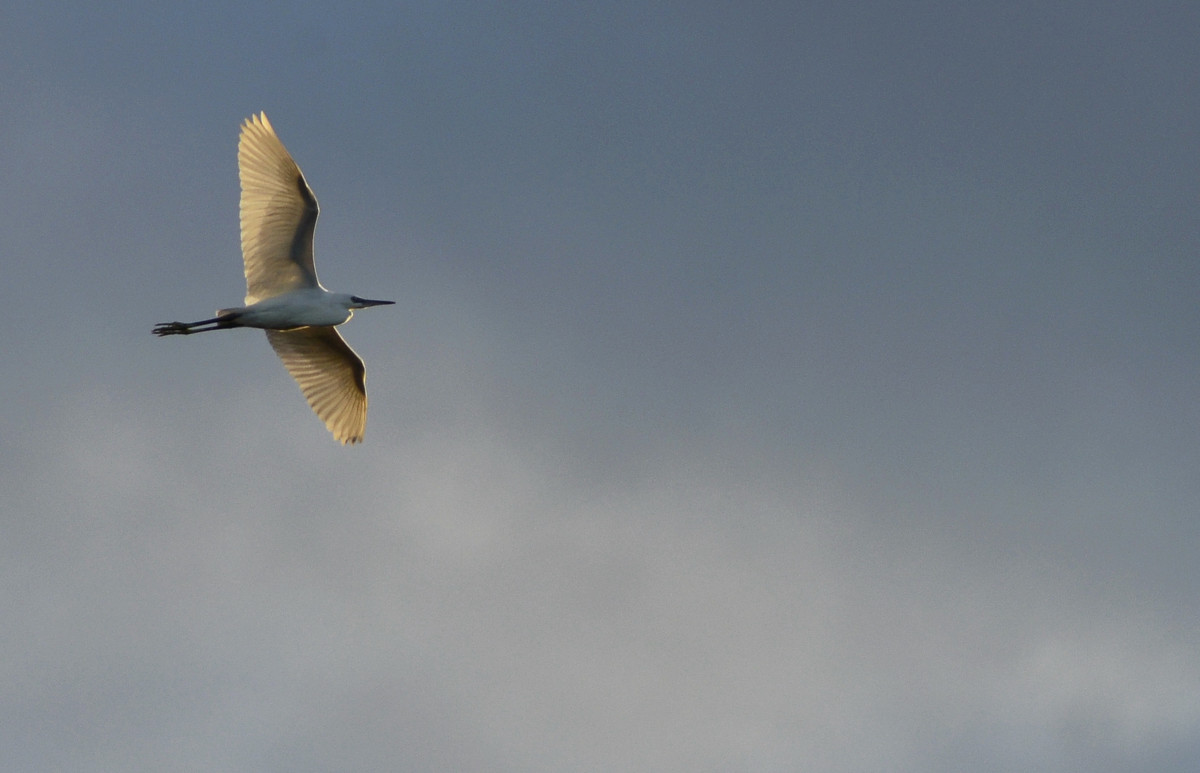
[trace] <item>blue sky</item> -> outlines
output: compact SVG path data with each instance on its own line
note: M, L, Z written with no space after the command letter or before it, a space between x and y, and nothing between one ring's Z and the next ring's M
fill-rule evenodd
M1 385L0 760L10 770L636 770L1193 771L1200 761L1199 475L1197 203L1200 199L1198 10L1186 3L623 3L448 3L40 6L6 11L0 29L0 250L7 256L0 319L9 333ZM264 109L321 201L316 263L326 287L399 302L358 316L342 332L366 361L371 404L365 445L344 449L332 441L256 331L157 341L149 327L241 302L235 149L239 122Z

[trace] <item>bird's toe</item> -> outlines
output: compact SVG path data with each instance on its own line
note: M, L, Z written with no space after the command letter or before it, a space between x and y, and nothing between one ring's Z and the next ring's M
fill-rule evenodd
M169 323L159 323L153 328L152 333L158 336L163 336L175 334L185 334L190 332L185 324L178 322L171 322Z

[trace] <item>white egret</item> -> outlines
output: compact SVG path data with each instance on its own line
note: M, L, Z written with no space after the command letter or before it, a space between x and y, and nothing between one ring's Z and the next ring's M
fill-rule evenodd
M313 409L338 442L352 444L362 441L366 420L365 368L361 359L342 338L335 327L349 320L356 309L395 303L327 291L318 281L314 263L313 238L318 212L317 202L301 171L275 133L264 112L243 122L238 149L241 241L247 290L243 306L218 310L215 317L192 323L158 323L152 331L157 336L181 335L240 327L260 328Z

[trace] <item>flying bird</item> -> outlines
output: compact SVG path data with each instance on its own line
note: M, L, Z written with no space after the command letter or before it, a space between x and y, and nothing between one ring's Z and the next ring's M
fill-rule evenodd
M327 291L318 281L314 263L313 239L319 204L301 171L275 133L264 112L246 119L242 126L238 146L241 242L247 288L243 306L217 310L215 317L191 323L174 322L157 324L152 331L156 336L181 335L240 327L260 328L313 409L336 439L345 445L361 442L365 430L367 403L364 364L335 328L351 318L354 310L395 303Z

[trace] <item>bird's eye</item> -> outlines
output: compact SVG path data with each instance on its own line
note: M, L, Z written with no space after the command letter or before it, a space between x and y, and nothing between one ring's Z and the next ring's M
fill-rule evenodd
M362 299L357 296L352 295L350 298L351 302L356 303L361 303Z

